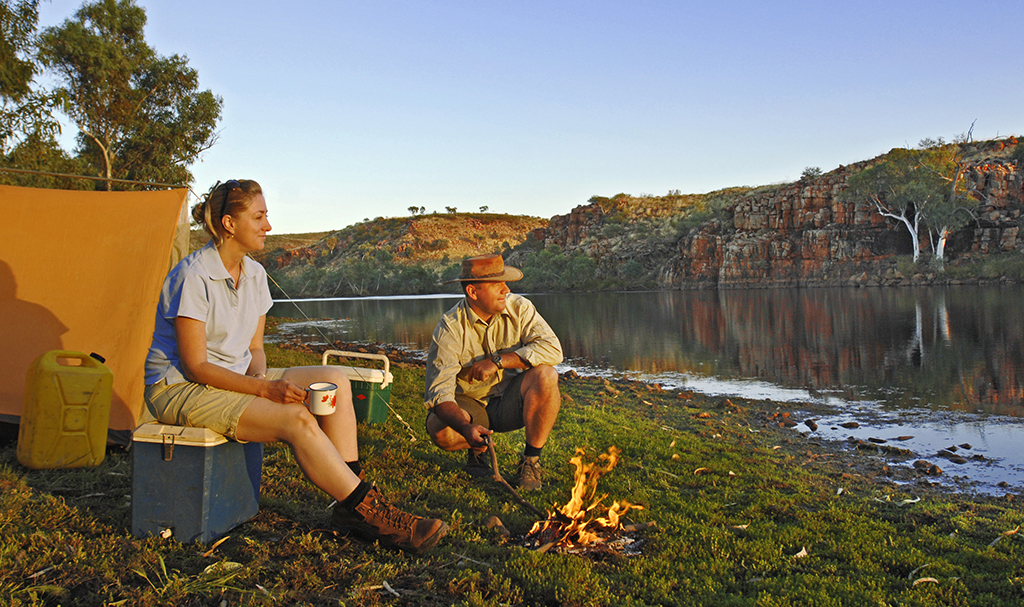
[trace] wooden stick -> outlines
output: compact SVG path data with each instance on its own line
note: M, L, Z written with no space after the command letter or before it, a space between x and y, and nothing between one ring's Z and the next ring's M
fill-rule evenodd
M547 515L542 512L522 497L503 477L500 473L497 458L496 451L494 447L493 437L487 436L487 447L490 452L493 472L493 479L501 484L516 498L518 502L539 517L546 518Z

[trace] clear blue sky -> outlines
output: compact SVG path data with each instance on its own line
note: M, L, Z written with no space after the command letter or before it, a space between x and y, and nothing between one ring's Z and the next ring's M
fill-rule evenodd
M136 0L148 11L147 41L162 55L187 54L202 83L225 101L219 141L192 169L200 192L219 179L252 178L263 184L276 233L336 230L369 217L407 216L410 205L443 212L448 207L549 217L567 213L593 195L701 193L727 187L792 181L809 165L826 171L931 137L951 138L975 124L976 140L1024 133L1024 47L1021 40L1024 2L979 0L800 2L783 0L651 1L311 1ZM53 25L72 15L82 1L52 0L41 5L41 25Z

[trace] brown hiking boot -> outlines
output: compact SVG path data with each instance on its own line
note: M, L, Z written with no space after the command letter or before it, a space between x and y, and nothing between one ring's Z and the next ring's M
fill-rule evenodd
M376 487L373 487L352 512L336 504L332 514L332 524L340 530L349 532L367 541L379 541L384 546L395 547L408 552L417 553L425 552L434 546L448 532L448 525L439 519L428 519L412 515L400 510L385 500Z
M486 450L479 453L473 451L473 449L467 449L467 460L465 467L466 472L471 476L475 478L493 477L493 472L491 467L491 463Z
M534 456L528 457L524 455L520 459L516 473L513 479L517 487L523 491L530 491L542 489L542 471L539 462L539 457Z

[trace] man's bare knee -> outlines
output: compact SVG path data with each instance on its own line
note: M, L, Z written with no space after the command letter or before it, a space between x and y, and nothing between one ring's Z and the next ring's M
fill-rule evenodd
M464 438L450 427L444 424L438 416L431 412L427 415L426 428L432 442L440 448L446 451L452 451L462 449L468 446L465 442Z
M522 388L524 397L528 397L538 395L544 395L550 398L559 397L557 400L560 401L560 395L558 388L558 374L554 367L547 365L540 365L529 370L524 378Z

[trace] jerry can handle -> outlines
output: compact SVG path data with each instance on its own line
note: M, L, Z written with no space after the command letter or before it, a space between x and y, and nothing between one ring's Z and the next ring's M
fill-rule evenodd
M83 352L64 350L53 350L42 354L39 360L46 362L43 364L57 364L57 359L72 359L80 361L80 367L102 368L104 361L103 357L96 354L92 354L88 355Z

